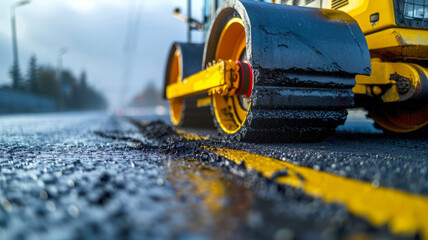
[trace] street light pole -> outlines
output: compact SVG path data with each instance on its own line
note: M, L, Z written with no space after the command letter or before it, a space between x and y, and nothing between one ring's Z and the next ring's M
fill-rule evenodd
M11 23L12 37L13 57L14 71L18 71L19 67L18 48L17 44L16 27L15 8L31 3L30 2L29 0L22 0L20 1L15 3L11 5ZM15 81L14 84L14 88L17 88L19 84L19 79L12 79ZM18 75L15 76L18 77Z
M12 7L11 10L11 19L12 35L12 39L13 55L13 59L14 63L18 63L19 62L18 55L17 43L16 32L16 25L15 14L14 7Z
M191 43L192 40L191 39L192 26L191 23L191 14L192 8L191 10L192 3L191 5L191 0L188 0L187 3L187 12L188 10L187 15L188 15L187 18L188 24L187 35L187 39L188 43Z

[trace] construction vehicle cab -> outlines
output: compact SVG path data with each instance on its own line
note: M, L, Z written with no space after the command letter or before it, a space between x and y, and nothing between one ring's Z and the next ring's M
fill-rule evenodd
M385 130L395 132L413 132L423 130L428 122L427 91L427 80L428 37L426 28L428 9L428 3L406 0L313 0L289 1L279 0L266 2L260 1L205 1L203 23L196 24L206 31L204 43L174 43L169 54L165 76L165 97L170 100L172 125L186 127L215 127L226 137L246 141L314 141L322 139L332 133L336 127L345 121L348 108L356 106L367 108L377 124ZM195 21L188 15L189 31L195 28Z

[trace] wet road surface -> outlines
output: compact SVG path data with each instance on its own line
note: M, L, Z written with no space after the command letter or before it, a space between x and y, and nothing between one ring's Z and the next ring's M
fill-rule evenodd
M424 139L389 137L372 128L369 122L351 118L335 135L320 143L278 144L261 144L231 143L222 141L212 132L187 130L177 132L164 122L114 117L97 113L0 116L0 239L390 239L428 239L428 227L424 217L428 215L428 141Z

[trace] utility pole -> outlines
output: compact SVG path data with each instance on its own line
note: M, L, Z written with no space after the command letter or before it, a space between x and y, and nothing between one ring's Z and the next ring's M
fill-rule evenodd
M17 72L13 74L13 88L16 88L15 89L19 87L19 81L21 80L19 74L19 66L18 49L16 31L16 23L15 10L17 7L25 5L30 3L30 1L28 0L21 0L11 5L11 22L12 38L13 58L13 70L11 71L15 71Z
M64 96L65 92L64 88L64 84L62 80L63 64L62 60L62 56L67 53L68 49L66 47L62 47L59 51L58 53L57 60L57 71L56 76L57 74L57 80L59 85L60 101L59 106L60 110L63 110L64 108Z
M187 16L181 14L181 9L179 8L175 8L174 11L174 16L178 18L187 22L187 42L191 44L192 40L191 34L193 30L203 30L203 24L200 22L192 18L192 2L191 0L187 0ZM213 1L214 4L217 1Z

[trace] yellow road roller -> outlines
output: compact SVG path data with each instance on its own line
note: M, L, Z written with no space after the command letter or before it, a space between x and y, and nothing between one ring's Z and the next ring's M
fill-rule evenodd
M365 107L377 125L386 131L397 133L421 133L428 128L428 26L428 0L275 0L269 1L243 0L205 1L203 22L196 21L190 15L182 16L179 10L174 11L176 15L187 20L189 28L189 42L174 42L170 50L165 73L164 96L170 103L171 123L177 127L215 127L224 137L240 141L261 142L306 141L319 141L332 134L337 126L343 124L346 119L348 107ZM202 29L205 34L205 43L191 43L190 38L191 29Z

